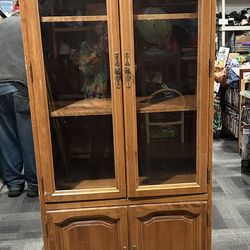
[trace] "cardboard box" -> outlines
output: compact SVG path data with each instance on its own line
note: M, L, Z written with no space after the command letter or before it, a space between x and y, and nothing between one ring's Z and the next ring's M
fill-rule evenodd
M241 44L245 42L250 42L250 35L238 35L236 36L235 37L235 44Z
M235 48L236 52L246 52L247 54L248 50L248 46L243 44L243 43L248 42L250 42L250 35L238 35L236 36L235 37Z

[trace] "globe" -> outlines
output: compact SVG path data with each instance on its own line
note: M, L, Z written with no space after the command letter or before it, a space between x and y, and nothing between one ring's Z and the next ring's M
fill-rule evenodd
M139 34L140 34L143 39L147 42L151 44L157 44L162 43L167 40L170 36L172 32L172 25L170 21L166 20L138 20L137 25ZM158 7L148 7L141 12L144 14L165 14L164 10Z

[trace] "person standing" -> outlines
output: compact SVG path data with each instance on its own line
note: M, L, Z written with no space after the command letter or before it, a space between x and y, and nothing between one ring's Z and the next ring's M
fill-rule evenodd
M17 3L16 2L13 9L15 13L10 17L0 20L0 58L1 62L0 71L0 166L2 169L2 176L5 184L7 185L9 197L17 197L23 192L25 185L26 180L28 185L27 195L31 197L38 196L38 190L34 152L33 139L30 114L29 102L25 67L22 41L21 24L21 19Z

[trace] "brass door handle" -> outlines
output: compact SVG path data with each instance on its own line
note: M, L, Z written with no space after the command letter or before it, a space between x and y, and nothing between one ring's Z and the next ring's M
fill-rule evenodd
M119 52L116 51L115 54L115 66L114 64L115 76L116 88L119 89L120 89L120 85L121 73L121 69L119 57Z
M135 245L133 245L132 250L137 250L137 246Z
M129 88L131 87L131 67L130 63L129 52L127 51L125 51L125 64L124 71L125 73L126 87Z

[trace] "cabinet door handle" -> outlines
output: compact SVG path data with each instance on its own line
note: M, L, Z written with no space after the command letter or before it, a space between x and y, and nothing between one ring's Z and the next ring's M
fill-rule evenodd
M131 68L130 61L129 52L127 51L125 51L125 67L124 67L126 82L126 87L129 88L131 87Z
M137 246L135 245L133 245L132 250L137 250Z
M125 246L123 246L123 250L127 250L127 247Z
M115 76L116 88L119 89L120 89L120 85L121 73L121 68L120 63L119 52L116 51L115 54L115 63L114 67L115 71Z

